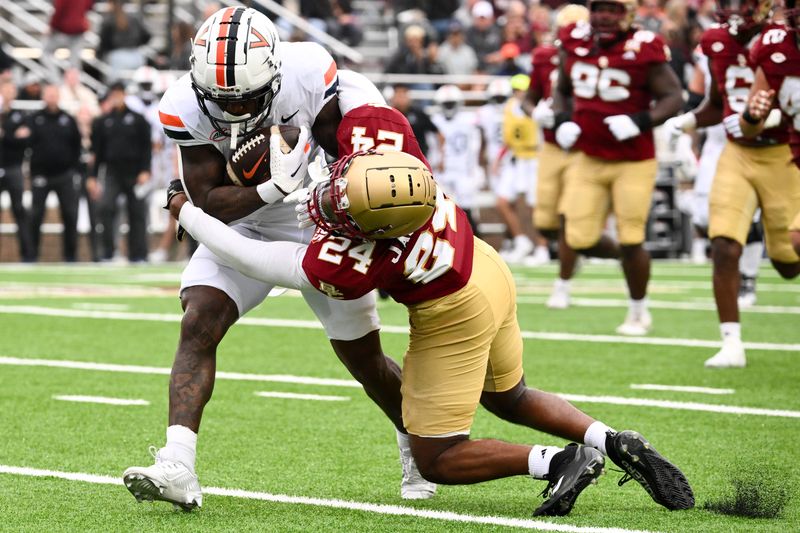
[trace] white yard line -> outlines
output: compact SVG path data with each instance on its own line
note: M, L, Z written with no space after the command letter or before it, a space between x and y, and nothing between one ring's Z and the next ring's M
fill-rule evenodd
M324 395L308 394L302 394L282 392L272 391L259 391L254 394L261 397L272 398L320 401L348 401L352 398L345 396Z
M800 418L800 411L780 410L687 402L678 402L639 398L630 398L610 396L594 396L567 394L559 394L569 401L652 407L683 410L796 418ZM0 365L50 367L82 370L163 375L169 375L171 368L108 364L74 361L4 357L0 357ZM351 380L328 379L281 375L277 376L241 373L217 372L216 378L222 380L253 381L274 381L303 384L355 388L361 387L358 382Z
M647 337L631 337L608 335L576 334L563 332L522 331L523 338L535 340L607 343L672 346L719 349L721 341L679 338ZM18 306L0 305L0 314L20 314L74 318L109 319L138 321L181 322L182 314L168 314L78 310L37 306ZM250 317L243 317L236 322L243 325L289 328L322 329L321 323L315 321ZM755 350L800 352L800 344L788 344L757 342L744 342L745 348ZM408 326L381 325L381 333L408 334Z
M712 291L711 278L706 281L683 281L671 280L667 281L655 279L651 279L649 286L671 291L696 289ZM579 277L572 281L572 287L577 290L594 288L627 290L624 280L616 277L604 279L583 279ZM791 282L781 283L759 283L757 285L757 292L800 293L800 285ZM527 287L540 287L551 289L555 278L550 279L534 278L519 276L514 276L518 286Z
M660 391L679 392L696 393L716 395L727 395L735 393L735 389L723 388L715 388L692 386L678 386L654 384L631 384L629 388L636 390L651 390Z
M270 502L275 503L350 510L381 515L408 516L449 522L483 524L533 530L572 533L647 533L646 531L609 527L580 526L536 520L506 517L463 514L454 512L401 506L344 500L278 494L217 487L203 487L204 494ZM122 478L75 472L66 472L5 465L0 465L0 474L5 474L34 477L44 477L104 485L123 485Z
M106 397L75 395L54 395L52 398L56 400L85 403L92 403L113 405L122 406L145 406L150 405L150 402L142 399L123 399Z
M77 302L72 304L72 308L81 310L102 311L126 311L130 310L130 305L126 304L103 303L89 302Z
M717 311L714 301L700 301L682 302L648 299L649 308L691 311ZM580 307L615 308L628 308L630 302L625 299L585 298L570 298L571 304ZM800 314L800 306L762 306L756 305L751 307L739 309L744 313L769 314ZM548 298L532 296L517 296L517 304L527 304L544 305Z
M571 402L582 402L603 404L639 406L681 410L698 411L744 415L750 415L791 418L800 418L800 411L766 409L725 405L661 400L610 396L595 396L555 393L559 396Z

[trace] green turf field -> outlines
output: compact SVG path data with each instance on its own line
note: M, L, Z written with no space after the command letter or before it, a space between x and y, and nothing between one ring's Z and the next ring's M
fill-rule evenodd
M200 432L197 469L206 492L202 510L176 513L168 503L138 504L121 484L121 473L127 466L151 464L147 445L163 445L166 422L168 374L178 336L180 308L176 293L181 267L51 266L0 266L0 531L499 531L517 527L553 531L662 531L667 532L800 531L800 480L798 442L800 435L800 283L785 282L765 265L755 308L743 313L743 339L749 344L746 370L705 370L702 361L714 354L718 333L708 266L656 262L650 291L655 328L648 339L625 342L613 332L624 317L627 297L617 265L585 264L573 290L574 307L561 312L544 308L555 268L514 269L519 289L519 320L525 336L525 368L528 385L570 396L580 408L618 429L636 429L683 469L694 488L698 504L695 510L671 513L656 505L634 481L618 488L619 473L610 471L581 495L569 517L541 520L529 518L546 483L521 477L471 486L441 487L433 500L408 504L399 497L400 470L392 425L350 380L300 297L290 294L268 300L231 329L219 350L217 383ZM712 513L703 506L733 493L732 479L744 476L752 480L745 493L752 499L786 492L790 499L779 518L739 518ZM533 444L564 444L560 439L502 422L480 409L472 435ZM385 351L400 359L405 346L406 310L393 303L380 303ZM64 395L143 400L147 405L114 405L58 400ZM631 385L689 386L728 390L723 394L641 389ZM258 396L259 391L335 396L336 402Z

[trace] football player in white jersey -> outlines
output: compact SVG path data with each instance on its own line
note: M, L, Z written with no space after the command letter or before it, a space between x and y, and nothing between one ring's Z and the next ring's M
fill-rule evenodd
M331 56L315 42L281 43L274 25L266 16L252 9L229 7L217 11L202 24L192 44L191 71L170 87L163 97L159 109L163 130L180 147L181 179L192 203L246 236L264 241L308 242L313 232L297 228L292 205L282 203L285 195L301 186L306 174L309 134L328 154L337 155L336 131L341 118L350 108L367 103L385 103L376 88L356 73L339 72ZM247 277L232 268L203 245L199 247L182 274L180 294L184 314L169 387L169 422L166 445L157 452L154 466L128 468L123 475L126 487L139 499L164 500L188 510L202 504L202 493L194 467L197 436L204 406L211 397L214 384L217 346L235 320L263 301L273 286ZM401 418L400 367L382 352L378 333L379 323L373 294L351 301L332 300L315 290L302 294L321 322L338 357L395 425L403 464L402 497L410 499L431 498L437 486L422 479L413 461ZM285 124L302 127L296 146L289 154L282 154L276 141L270 155L271 180L254 187L236 187L225 181L226 163L238 142L259 127L271 124Z
M477 226L472 212L476 194L479 189L483 177L480 173L482 169L479 163L482 141L479 127L475 116L462 110L464 100L462 91L456 85L445 85L436 90L434 100L440 110L430 118L445 139L443 155L443 159L437 181L443 189L466 213L474 231L478 235Z

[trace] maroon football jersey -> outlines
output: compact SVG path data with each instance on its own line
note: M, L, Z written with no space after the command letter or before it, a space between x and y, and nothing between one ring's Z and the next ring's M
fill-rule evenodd
M607 47L596 46L589 23L580 22L563 28L559 33L560 40L567 55L565 71L571 80L573 88L573 110L572 119L581 127L581 134L574 146L588 155L609 160L637 161L655 158L655 151L652 131L646 131L635 137L624 141L617 141L603 121L608 116L624 114L629 115L648 110L652 99L648 84L648 71L651 65L668 62L669 50L660 36L650 31L630 29L624 38Z
M445 296L462 288L471 277L473 256L473 234L466 214L439 190L434 214L424 226L407 237L372 241L361 241L327 233L318 228L306 251L302 266L310 282L319 290L336 299L356 299L376 288L382 288L399 303L413 304Z
M746 107L751 86L755 78L755 66L751 59L751 45L762 40L762 34L757 35L751 43L741 44L731 35L727 24L707 29L702 35L700 45L703 52L708 58L710 69L714 76L719 93L723 101L723 117L743 112ZM788 132L785 125L766 130L754 139L737 139L728 134L729 140L745 145L756 145L786 143L788 139Z
M753 64L761 68L765 75L771 89L775 91L777 104L788 119L790 134L789 142L792 149L793 160L800 168L800 53L794 34L787 31L783 25L771 24L764 28L758 40L751 48L750 58Z
M318 228L304 256L303 268L310 282L321 291L336 299L356 299L376 288L382 288L400 303L412 304L444 296L462 288L470 278L473 258L473 233L465 213L438 189L434 214L425 225L407 237L389 240L361 241L327 233ZM422 160L430 168L421 151L406 117L393 108L379 105L365 105L354 109L347 113L338 127L337 136L340 157L369 148L402 150Z
M402 151L414 156L423 161L430 170L430 165L422 152L407 118L397 110L389 106L378 104L366 104L350 110L343 118L337 130L338 157L342 157L351 153L370 149Z
M532 53L532 68L530 80L531 86L540 94L542 99L550 99L555 85L559 60L557 47L550 44L545 44L535 48ZM543 136L545 141L555 144L555 134L553 129L543 128Z

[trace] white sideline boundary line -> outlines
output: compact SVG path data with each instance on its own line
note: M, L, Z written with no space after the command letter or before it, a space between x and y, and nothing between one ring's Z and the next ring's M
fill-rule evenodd
M725 388L716 388L692 386L675 386L655 384L630 384L630 388L636 390L649 390L662 391L679 392L696 393L716 395L726 395L735 393L735 389Z
M648 308L693 311L717 311L716 305L712 302L680 302L648 299ZM616 308L628 308L629 300L600 298L570 298L570 304L580 307ZM800 314L800 306L763 306L755 305L750 307L739 309L744 313L769 314ZM517 304L531 304L540 305L546 303L547 298L532 296L517 296Z
M780 410L687 402L657 400L653 399L579 395L562 393L555 393L569 401L664 408L671 409L737 414L795 418L800 418L800 411ZM59 360L31 359L8 357L0 357L0 365L53 367L83 370L164 375L170 375L170 368L109 364ZM360 384L353 380L344 380L302 377L298 376L276 376L239 373L217 372L217 379L231 379L241 381L274 381L275 376L284 382L318 385L322 384L342 387L361 388Z
M664 290L689 290L698 289L712 292L710 276L708 281L687 281L651 279L648 286ZM595 288L627 290L624 279L616 277L610 277L606 279L583 279L578 277L572 280L572 287L577 290L584 290ZM788 281L784 283L757 283L757 292L800 293L800 285ZM519 287L531 287L551 289L555 278L544 278L518 277L513 277Z
M286 495L218 487L203 487L203 494L263 501L274 503L289 504L339 509L384 515L417 517L449 522L483 524L519 528L531 530L571 533L650 533L646 531L607 527L579 526L527 519L495 516L461 514L454 512L345 500ZM123 485L122 478L76 472L67 472L6 465L0 465L0 474L6 474L33 477L44 477L104 485Z
M348 401L352 399L347 396L324 395L310 394L303 394L272 391L261 391L253 393L257 396L268 398L293 399L298 400L327 401L331 402Z
M630 405L694 411L703 411L715 413L724 413L742 415L750 415L793 418L800 418L800 411L780 410L723 405L650 399L609 396L596 396L556 393L560 397L571 402L580 402L619 405Z
M150 402L142 399L125 399L95 396L73 395L55 395L51 397L56 400L65 401L84 403L91 403L112 405L121 406L146 406L150 405Z
M536 340L607 343L672 346L719 349L722 341L679 338L645 337L629 337L609 335L579 334L559 332L522 331L523 338ZM182 315L172 314L146 313L80 310L34 306L18 306L0 305L0 314L22 314L71 318L109 319L138 321L181 322ZM316 321L251 317L242 317L236 323L243 325L277 327L286 328L323 329L321 324ZM744 348L754 350L800 352L800 344L788 344L757 342L744 342ZM408 326L381 325L381 333L409 334Z

